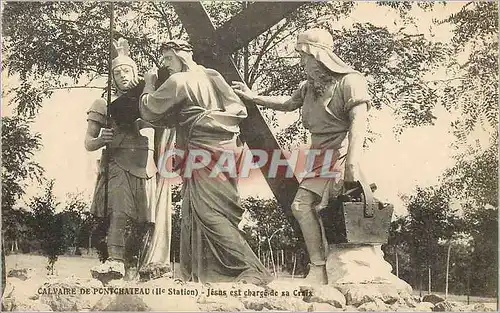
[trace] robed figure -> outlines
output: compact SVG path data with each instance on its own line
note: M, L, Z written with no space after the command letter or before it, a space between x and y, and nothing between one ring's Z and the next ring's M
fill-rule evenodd
M212 160L219 160L222 154L231 151L237 156L242 147L239 137L241 121L247 117L246 107L218 72L196 64L192 59L192 48L186 41L169 41L161 46L162 62L172 75L155 91L155 85L157 77L154 70L145 74L145 86L140 107L141 117L154 125L176 127L176 148L184 152L185 157L175 161L177 170L179 168L183 180L180 265L183 279L189 281L212 282L239 281L257 284L267 284L271 279L271 275L261 263L244 238L238 226L244 213L237 188L237 178L223 171L217 175L211 175L219 164L213 162L202 168L190 171L193 161L189 156L192 151L202 151L208 154Z

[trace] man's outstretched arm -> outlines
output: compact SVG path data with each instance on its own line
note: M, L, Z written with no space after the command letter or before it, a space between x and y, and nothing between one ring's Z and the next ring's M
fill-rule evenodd
M255 92L249 89L243 82L233 81L231 86L237 95L244 99L251 101L259 105L279 111L283 111L287 112L295 110L302 106L302 99L295 95L291 97L287 96L265 96L259 95Z

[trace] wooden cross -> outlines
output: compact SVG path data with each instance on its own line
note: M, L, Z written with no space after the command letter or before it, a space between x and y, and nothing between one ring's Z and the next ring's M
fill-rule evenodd
M194 58L204 66L215 69L229 82L234 81L243 81L242 76L235 65L231 54L248 44L252 40L271 27L295 10L306 2L264 2L251 4L245 9L216 30L208 14L200 2L171 2L174 8L190 37L190 41L194 49ZM282 150L255 104L250 102L245 102L249 116L241 125L241 134L250 149L259 149L269 151ZM295 176L289 178L285 176L288 168L283 166L279 167L276 177L272 178L268 177L269 167L269 161L261 170L278 202L284 211L298 237L302 238L300 228L291 211L291 205L298 187L298 182ZM282 151L281 158L285 159Z

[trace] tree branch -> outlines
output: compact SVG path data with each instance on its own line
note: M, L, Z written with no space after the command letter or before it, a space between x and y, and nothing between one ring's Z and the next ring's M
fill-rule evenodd
M102 90L106 87L93 86L81 85L76 85L78 86L59 87L53 87L47 88L42 92L61 90L68 89L100 89Z
M168 17L164 11L157 6L155 2L151 2L151 3L153 7L161 16L165 22L167 27L167 31L169 35L169 38L173 38L173 34L172 34L170 22L168 21Z
M269 46L270 46L273 41L278 35L280 33L287 27L289 22L288 21L288 20L280 27L268 38L265 40L263 45L261 49L261 53L258 55L256 60L252 66L252 68L249 72L249 76L248 74L249 79L248 83L251 87L255 81L257 76L255 72L256 72L263 57L268 51Z
M426 83L437 82L448 82L458 80L462 80L466 78L467 77L461 76L460 77L456 77L447 79L440 79L427 81Z
M91 29L98 30L104 32L108 32L109 30L101 28L101 27L92 26L80 21L76 21L58 18L54 17L50 17L49 20L55 22L69 23L74 24L80 27L83 27L81 26Z
M51 17L50 20L53 21L57 21L65 23L70 23L78 25L101 31L107 33L109 30L104 29L100 27L91 26L85 23L79 21L75 21ZM157 62L156 57L146 50L145 50L143 46L139 44L140 45L138 45L142 52L158 67L160 66ZM140 43L140 39L127 36L125 34L121 33L116 30L113 30L113 33L124 38L125 39L136 43Z

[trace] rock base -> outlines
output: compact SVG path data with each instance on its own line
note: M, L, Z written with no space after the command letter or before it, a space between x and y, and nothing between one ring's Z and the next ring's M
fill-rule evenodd
M403 284L407 284L392 274L392 267L388 262L384 260L384 256L380 245L359 245L340 244L336 245L330 245L326 264L326 268L329 284L337 284L378 283L382 282L389 283L396 283L400 280Z
M366 310L370 311L374 310L383 311L392 305L396 304L411 308L415 307L416 302L412 295L412 289L410 285L392 274L392 266L384 260L381 245L358 245L340 244L338 245L330 245L327 259L326 268L329 284L334 286L346 297L346 305L357 307L364 311Z
M302 279L290 280L277 280L264 287L239 283L213 283L204 285L197 283L184 283L164 277L147 281L113 281L106 286L96 279L69 277L64 279L52 278L41 284L13 277L8 279L5 293L2 303L3 311L137 311L192 312L221 311L225 312L246 311L299 311L306 312L367 311L420 312L445 311L495 311L494 304L476 304L468 306L460 303L443 301L434 304L430 302L422 302L408 294L405 288L394 289L394 285L374 284L352 284L312 286L304 286ZM60 290L75 290L75 292L61 293Z
M363 284L342 284L336 285L336 288L345 296L347 305L358 307L371 302L375 303L379 302L388 305L392 305L397 303L405 305L409 307L414 307L417 301L411 294L411 286L409 293L407 288L402 288L394 284L379 283Z

